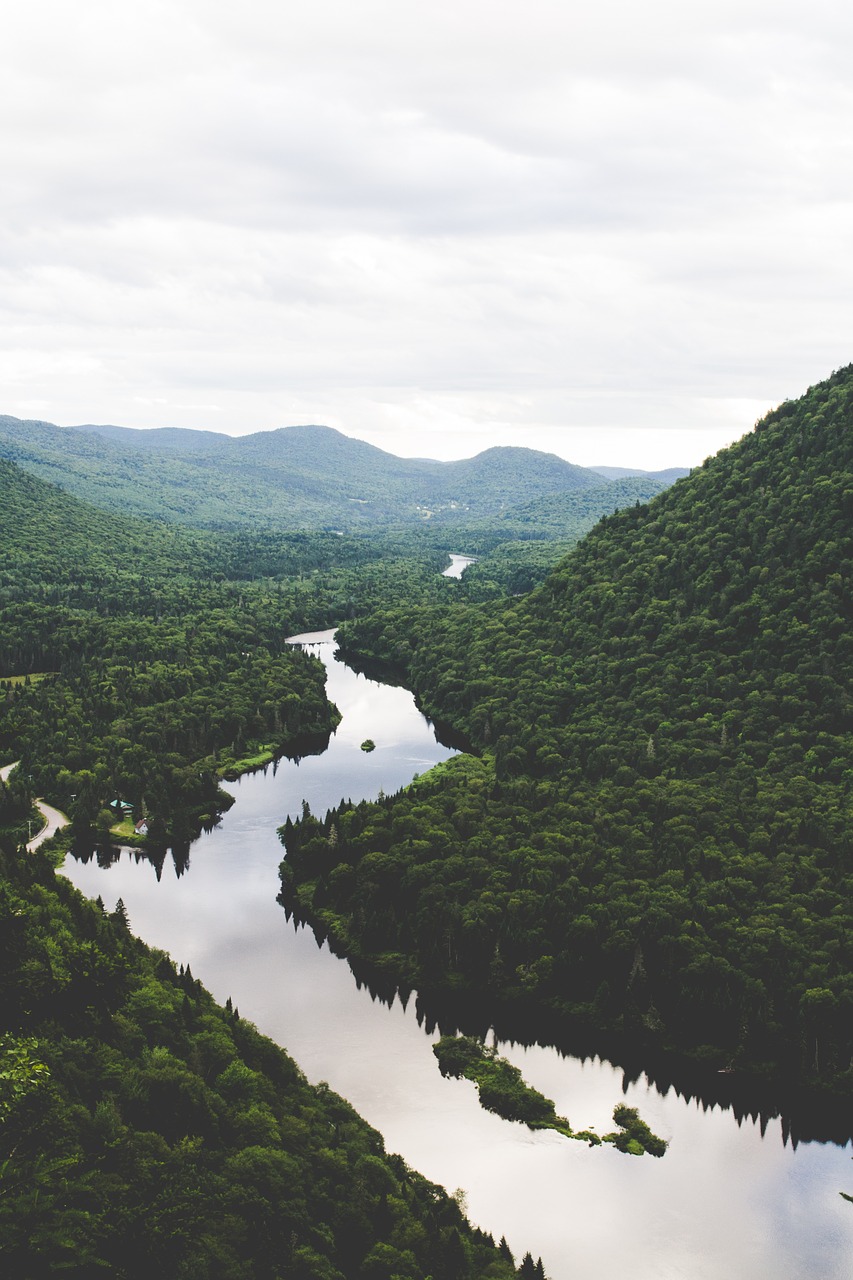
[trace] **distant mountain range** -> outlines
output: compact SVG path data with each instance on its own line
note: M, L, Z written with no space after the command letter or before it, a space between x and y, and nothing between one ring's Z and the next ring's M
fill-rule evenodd
M597 466L590 469L599 475L609 480L617 480L638 477L647 478L660 481L666 486L689 474L689 469L675 467L654 471L607 466Z
M613 468L591 469L575 466L552 454L524 448L495 447L466 460L451 462L401 458L324 426L296 426L236 437L211 432L169 428L145 430L113 426L59 427L52 423L0 416L0 456L101 508L207 528L251 527L273 529L320 528L361 529L392 524L457 526L502 515L514 507L547 498L602 489L602 481L635 474L667 484L684 471L639 473Z

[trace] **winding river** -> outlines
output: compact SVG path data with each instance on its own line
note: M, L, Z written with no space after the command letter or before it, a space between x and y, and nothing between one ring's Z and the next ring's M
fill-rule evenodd
M780 1123L737 1122L732 1112L657 1092L645 1079L625 1086L625 1098L671 1146L664 1159L636 1158L506 1122L480 1109L473 1083L441 1078L430 1047L437 1036L418 1023L413 1003L383 1005L355 982L347 964L316 944L312 932L290 926L276 900L281 849L275 830L306 801L318 815L344 798L376 797L408 783L413 776L454 753L439 742L407 691L370 681L335 658L331 632L300 637L328 666L328 694L344 719L323 755L285 761L226 785L237 801L218 826L195 841L186 870L167 860L159 879L151 863L127 850L110 867L68 860L64 873L88 896L101 895L109 909L121 896L135 932L187 965L222 1002L230 995L241 1013L288 1050L312 1081L325 1080L384 1135L387 1147L448 1190L464 1189L470 1219L508 1241L518 1260L526 1250L541 1256L552 1280L801 1280L848 1280L853 1272L853 1208L838 1192L853 1191L851 1149L817 1142L784 1143ZM561 1057L554 1049L503 1045L500 1050L577 1125L609 1131L612 1108L623 1096L623 1075L607 1063ZM370 754L359 749L368 736L377 744Z

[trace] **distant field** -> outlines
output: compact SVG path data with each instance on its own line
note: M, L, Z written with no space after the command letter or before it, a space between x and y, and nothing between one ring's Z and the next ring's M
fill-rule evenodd
M0 678L0 685L11 686L23 685L28 681L32 684L38 683L49 676L59 674L56 672L41 672L39 673L31 673L23 675L13 676L5 676Z

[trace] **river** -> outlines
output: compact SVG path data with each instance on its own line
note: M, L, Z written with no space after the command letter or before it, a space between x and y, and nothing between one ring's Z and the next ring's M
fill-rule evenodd
M444 571L443 576L454 579L461 579L462 575L469 565L476 562L476 557L457 554L450 554L451 564Z
M624 1097L671 1146L663 1159L632 1157L503 1121L479 1108L473 1083L441 1078L430 1047L436 1038L415 1017L414 1000L388 1008L355 982L347 964L316 944L312 932L290 926L276 900L281 849L275 830L307 800L317 815L341 801L392 792L453 752L439 743L408 692L367 679L335 659L331 632L301 637L327 663L329 696L344 716L324 755L279 763L226 785L237 801L218 826L192 844L189 867L180 876L168 858L159 880L151 863L127 850L109 867L68 860L64 872L88 896L101 895L109 910L121 896L135 932L191 969L221 1002L230 995L241 1013L288 1050L312 1081L325 1080L384 1135L387 1147L448 1190L464 1189L470 1219L499 1238L504 1233L518 1260L526 1250L541 1256L551 1280L800 1280L848 1280L853 1272L853 1208L838 1192L853 1191L851 1149L816 1142L784 1143L779 1120L760 1125L652 1088L644 1078L623 1090L622 1073L606 1063L561 1057L554 1049L503 1045L500 1051L576 1125L608 1132L613 1106ZM359 749L366 737L377 743L371 754Z

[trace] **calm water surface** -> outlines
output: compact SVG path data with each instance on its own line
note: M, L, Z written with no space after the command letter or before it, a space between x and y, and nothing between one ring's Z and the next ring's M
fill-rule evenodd
M450 578L460 579L465 570L468 566L476 561L476 557L467 556L458 554L450 554L451 565L444 571L443 576Z
M439 744L408 692L369 681L335 660L331 631L306 638L328 667L328 693L344 717L325 754L280 764L227 785L237 802L217 828L194 843L189 870L179 878L168 859L158 883L153 865L126 851L111 868L69 861L64 871L85 894L102 896L109 909L122 896L134 931L184 964L223 1002L230 994L241 1013L288 1050L312 1081L325 1080L383 1133L388 1148L449 1190L464 1189L471 1220L509 1241L518 1258L529 1248L556 1280L764 1280L849 1280L853 1275L853 1208L838 1193L853 1190L851 1149L813 1143L784 1146L779 1122L769 1123L764 1138L754 1122L737 1123L732 1113L660 1094L643 1082L628 1087L627 1100L671 1146L663 1160L631 1157L502 1121L480 1109L472 1083L441 1078L430 1047L435 1039L397 999L390 1009L358 987L346 963L317 945L310 931L290 926L276 900L281 846L275 832L288 815L299 816L305 798L318 816L340 801L392 792L453 752ZM550 1048L501 1048L576 1126L610 1130L612 1108L622 1097L622 1074L607 1064L565 1059ZM377 744L369 755L359 749L367 736Z

